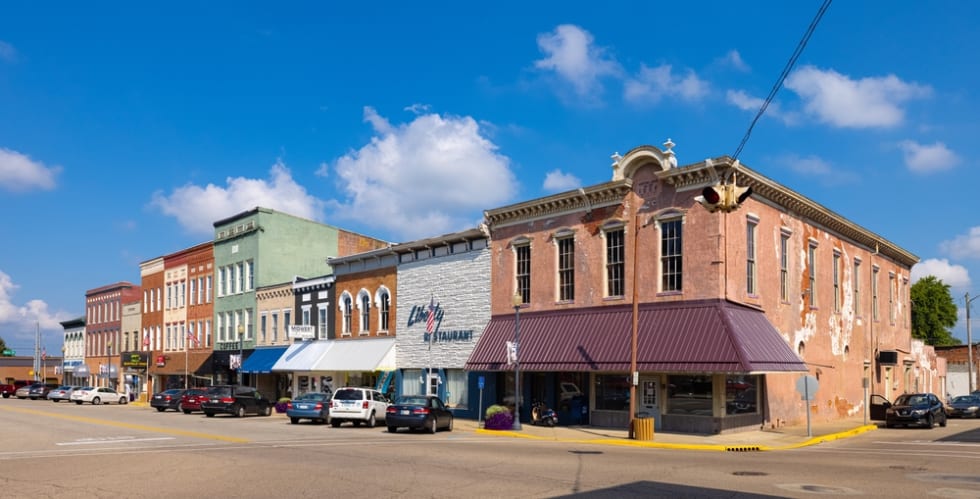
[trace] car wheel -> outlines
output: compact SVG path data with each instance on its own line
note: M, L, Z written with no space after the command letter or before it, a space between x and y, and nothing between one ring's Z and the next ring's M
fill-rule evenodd
M397 427L393 426L387 426L387 431L390 433L396 433L397 431Z
M943 415L940 422L940 427L946 427L947 425L947 417L944 415Z
M333 428L337 428L340 427L341 423L341 421L337 420L331 420L330 423Z
M77 405L82 405L83 401L79 400L77 401L75 401Z
M451 432L453 429L454 420L453 417L450 417L449 419L449 423L447 427L447 431Z
M93 397L92 404L95 405L100 405L101 403L101 398L99 397L95 397L94 399Z
M59 399L52 399L52 401L56 403L59 402Z
M262 415L266 417L271 416L272 412L272 407L270 406L266 406L263 411L262 414Z
M931 414L927 416L925 424L925 428L932 429L934 425L934 419L932 415Z
M432 417L428 426L428 429L431 434L435 434L437 432L438 428L438 423L436 418Z
M374 428L376 425L376 421L375 414L372 412L369 417L367 421L367 426L370 428Z
M156 408L158 412L163 412L165 411L165 407L158 407Z
M215 414L211 412L205 412L205 416L209 418L214 417Z
M31 400L37 400L37 397L30 397Z
M296 417L291 417L290 420L291 424L298 424L300 419Z
M188 415L192 413L192 411L188 409L183 409L182 413L183 412L186 415Z
M244 406L238 406L235 412L235 416L241 418L245 417L246 416L246 412Z
M127 400L125 397L121 397L118 402L121 405L125 405L127 401Z

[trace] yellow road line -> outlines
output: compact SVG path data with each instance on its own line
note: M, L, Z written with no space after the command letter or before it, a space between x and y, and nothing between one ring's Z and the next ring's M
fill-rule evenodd
M235 443L250 443L248 439L205 433L129 423L111 421L81 416L65 415L36 410L7 407L0 407L1 410L26 414L43 416L62 419L72 421L122 428L181 436L206 439L216 440Z

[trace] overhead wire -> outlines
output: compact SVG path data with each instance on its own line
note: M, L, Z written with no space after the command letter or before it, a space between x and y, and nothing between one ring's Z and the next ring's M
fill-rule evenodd
M782 86L784 81L788 76L807 44L816 27L819 23L824 14L831 4L832 0L825 0L814 17L803 37L800 41L766 98L759 110L751 122L744 136L732 157L733 159L737 159L750 137L755 125L767 109L769 105Z

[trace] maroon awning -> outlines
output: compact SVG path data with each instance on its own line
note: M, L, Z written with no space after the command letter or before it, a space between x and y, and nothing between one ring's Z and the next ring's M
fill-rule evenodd
M719 373L804 372L808 369L760 310L721 300L644 304L639 307L637 370L646 372ZM520 313L520 368L529 371L630 371L632 312L631 305L542 312ZM506 342L515 340L515 315L493 316L466 364L467 371L507 371L515 367L506 363Z

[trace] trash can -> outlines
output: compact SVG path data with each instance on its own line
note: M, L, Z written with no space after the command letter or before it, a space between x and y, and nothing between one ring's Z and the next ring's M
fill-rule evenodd
M654 418L648 417L641 417L634 419L634 440L650 441L654 439Z

